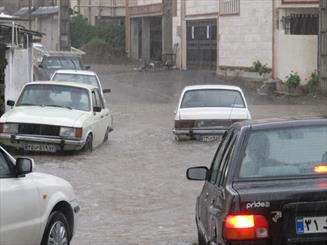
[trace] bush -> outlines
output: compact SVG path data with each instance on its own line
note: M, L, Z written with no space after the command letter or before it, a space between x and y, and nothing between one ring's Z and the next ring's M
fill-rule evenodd
M116 24L101 23L101 24L94 26L89 25L87 19L80 15L71 18L70 29L71 27L71 34L72 46L79 48L89 43L97 43L108 44L114 48L124 48L125 42L125 35L124 26Z
M266 64L264 65L258 60L254 62L253 61L253 65L251 69L252 72L257 72L261 75L269 72L269 70Z
M286 85L290 88L295 88L299 86L301 81L300 77L295 71L295 73L292 71L289 76L285 77L288 79L285 82Z
M311 88L316 88L319 84L319 76L317 72L315 71L316 72L312 72L310 76L310 79L308 81L308 86Z

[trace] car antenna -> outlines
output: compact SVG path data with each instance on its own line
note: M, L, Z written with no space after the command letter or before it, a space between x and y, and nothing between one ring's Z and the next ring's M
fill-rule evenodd
M227 120L232 121L231 119L233 110L234 110L236 101L237 100L237 96L235 94L235 96L232 106L229 116L229 119Z

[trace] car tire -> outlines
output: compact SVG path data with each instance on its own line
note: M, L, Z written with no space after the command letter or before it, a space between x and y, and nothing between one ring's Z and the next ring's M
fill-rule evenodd
M63 245L69 245L70 243L71 236L70 229L68 222L66 218L62 213L58 211L55 211L50 214L43 236L41 244L42 245L56 244Z
M198 231L198 244L201 245L206 245L206 242L204 236L200 233L202 232Z
M92 152L93 150L93 138L91 134L90 133L87 137L85 144L82 149L82 152Z

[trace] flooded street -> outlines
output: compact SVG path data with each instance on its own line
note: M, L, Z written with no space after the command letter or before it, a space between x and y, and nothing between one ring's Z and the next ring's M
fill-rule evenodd
M134 245L186 245L197 244L194 210L196 197L204 184L187 181L185 177L186 169L193 166L204 165L209 166L218 143L186 142L175 142L173 135L174 112L180 93L185 86L191 84L223 83L213 72L199 71L158 71L138 72L131 66L93 66L92 69L98 72L104 88L111 88L113 93L105 95L114 117L114 130L109 136L109 143L101 146L89 154L76 154L71 156L33 155L37 165L37 171L57 175L67 180L73 185L81 207L78 227L72 245L115 245L119 244ZM244 90L253 119L259 118L289 116L313 116L327 113L326 104L314 99L309 104L299 101L291 103L258 96L254 84L246 84Z

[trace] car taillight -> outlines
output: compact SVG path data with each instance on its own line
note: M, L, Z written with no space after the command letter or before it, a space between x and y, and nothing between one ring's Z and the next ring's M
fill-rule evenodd
M268 223L265 217L261 215L228 215L225 219L224 230L223 235L226 240L248 240L265 239L269 237L269 230Z
M195 122L194 120L175 120L175 128L194 128Z
M318 174L327 174L327 162L325 165L325 163L323 164L314 166L313 171L314 172Z

